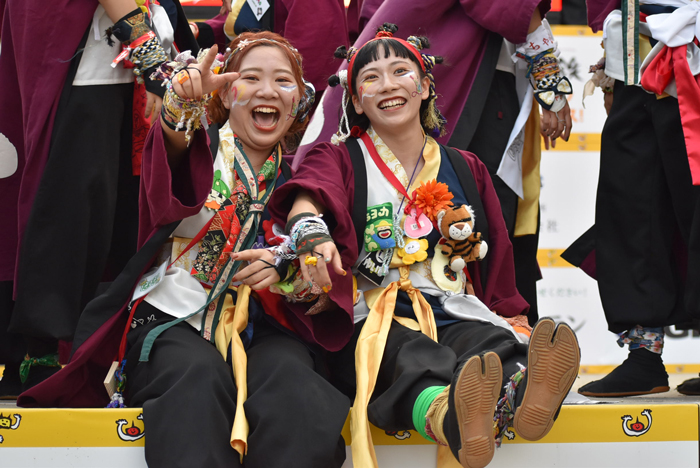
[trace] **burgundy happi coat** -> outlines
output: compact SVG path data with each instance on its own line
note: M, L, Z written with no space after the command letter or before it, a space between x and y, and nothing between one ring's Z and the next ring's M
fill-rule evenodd
M211 190L213 179L212 157L205 132L201 129L194 134L188 155L174 171L170 169L161 126L158 120L149 133L144 147L139 205L139 250L107 291L89 303L81 316L75 335L72 358L63 369L48 379L19 396L18 405L26 407L81 407L104 406L110 401L102 383L111 364L115 360L121 338L126 326L129 313L127 308L138 280L152 264L161 247L182 219L199 213ZM347 343L353 332L352 311L346 312L342 308L312 316L304 315L309 307L303 304L292 307L281 306L282 302L262 298L263 308L274 302L279 305L278 310L265 310L306 342L331 351L337 351Z
M346 145L335 146L329 143L321 143L309 151L291 181L287 182L274 193L269 208L273 218L281 222L286 219L297 193L301 190L308 192L311 197L325 207L324 219L340 252L344 268L348 269L355 264L359 254L355 229L352 218L355 182L356 177L366 177L366 174L355 175ZM512 249L498 199L486 167L474 154L464 151L460 151L472 172L484 209L489 228L489 265L485 278L475 261L468 264L476 295L489 309L507 317L519 315L527 312L529 306L516 289ZM353 311L352 275L340 276L330 270L333 287L329 294L332 301L349 314Z

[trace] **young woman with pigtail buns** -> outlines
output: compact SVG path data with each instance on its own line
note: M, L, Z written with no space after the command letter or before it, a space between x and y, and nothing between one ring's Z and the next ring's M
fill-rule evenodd
M522 439L537 440L547 435L577 374L580 357L576 336L569 326L543 318L529 333L524 315L528 305L516 291L512 251L497 198L486 168L473 154L441 146L433 139L443 132L445 121L436 104L438 95L431 70L442 60L425 53L429 40L413 36L399 40L395 24L383 24L374 38L357 49L340 49L335 53L348 61L348 68L329 82L343 87L340 129L329 143L320 143L307 153L294 178L274 193L271 208L274 217L287 219L288 234L294 240L304 277L321 285L329 297L328 310L342 309L354 313L355 333L349 344L328 359L334 384L355 399L351 413L353 466L378 466L369 431L369 422L386 431L414 430L452 454L464 468L488 466L502 437L511 435L510 426ZM487 253L458 264L444 245L459 247L467 235ZM442 461L453 456L438 454Z

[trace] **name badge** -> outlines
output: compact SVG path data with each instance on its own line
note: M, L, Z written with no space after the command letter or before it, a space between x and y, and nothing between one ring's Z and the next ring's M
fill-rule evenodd
M169 258L158 267L159 268L149 270L141 279L137 285L132 298L132 302L146 295L158 286L165 274L169 262Z

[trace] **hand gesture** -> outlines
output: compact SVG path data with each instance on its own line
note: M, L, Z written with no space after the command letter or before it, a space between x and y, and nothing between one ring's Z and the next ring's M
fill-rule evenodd
M239 78L240 74L235 72L231 72L220 74L215 74L211 68L218 51L218 46L214 45L208 52L201 63L190 65L173 76L172 83L172 88L175 93L182 98L191 99L198 99L234 81Z
M541 127L540 131L545 143L545 149L553 148L555 147L555 140L560 136L566 141L568 141L571 131L572 126L571 111L567 100L564 107L556 113L548 110L542 109L541 122Z
M232 1L230 0L222 0L222 6L219 13L221 15L230 13L232 9Z
M241 270L233 277L233 281L239 281L250 286L252 290L262 290L281 280L275 268L275 261L273 253L265 249L250 249L240 252L231 254L231 260L234 261L240 260L250 262L250 264Z
M340 255L335 244L329 241L315 246L312 252L309 252L299 255L300 267L304 281L312 281L319 285L326 293L330 291L332 287L332 283L328 271L328 265L330 264L334 271L340 275L345 276L347 272L343 269ZM316 257L315 261L307 263L308 257Z

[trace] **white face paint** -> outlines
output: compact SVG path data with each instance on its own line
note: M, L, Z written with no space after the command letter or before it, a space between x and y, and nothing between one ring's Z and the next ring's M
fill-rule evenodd
M297 86L295 85L291 85L289 86L280 86L280 89L289 93L290 93L294 92L297 88Z
M403 78L410 79L413 83L415 87L415 91L411 91L411 97L420 97L423 91L422 86L420 80L414 71L409 71L401 77Z
M361 101L363 104L365 98L371 98L376 96L376 89L375 85L376 81L372 80L365 80L358 89L358 93Z

